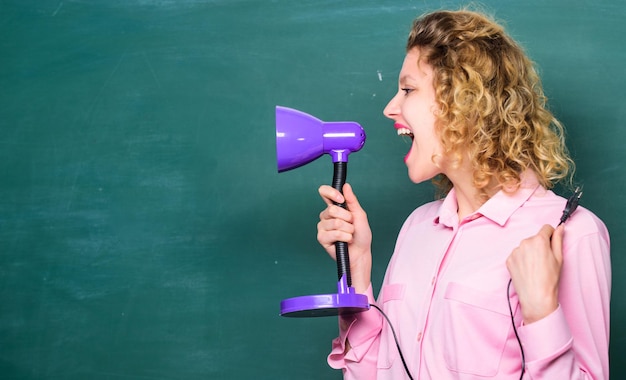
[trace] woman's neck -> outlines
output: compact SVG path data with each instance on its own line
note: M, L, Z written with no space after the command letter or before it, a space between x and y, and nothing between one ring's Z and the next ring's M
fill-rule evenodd
M458 217L460 221L477 211L487 200L497 193L498 186L493 179L484 189L479 189L474 185L473 176L471 173L466 171L461 175L454 176L450 179L454 187L458 208Z

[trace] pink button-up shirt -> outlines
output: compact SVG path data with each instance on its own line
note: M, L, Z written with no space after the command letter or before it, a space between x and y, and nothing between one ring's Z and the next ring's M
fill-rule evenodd
M538 185L535 177L530 172L519 190L512 194L500 191L473 214L459 222L454 188L444 200L427 203L413 212L402 227L376 303L389 317L395 329L408 367L415 379L519 379L521 368L520 348L513 331L508 302L512 304L516 325L524 348L527 379L608 379L609 307L611 278L608 233L603 223L589 211L580 206L566 223L563 245L564 261L560 280L558 309L540 321L523 326L518 299L513 288L507 298L507 287L510 277L504 261L523 239L535 235L545 223L556 226L567 201ZM376 309L359 314L340 318L340 336L333 341L333 349L327 360L332 368L343 369L345 379L408 379L389 326ZM371 303L375 303L371 285L367 293ZM344 354L346 338L352 348Z

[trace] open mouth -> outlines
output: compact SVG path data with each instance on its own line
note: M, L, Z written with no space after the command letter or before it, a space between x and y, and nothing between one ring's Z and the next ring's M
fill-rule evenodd
M397 129L397 132L398 136L408 137L412 143L413 138L414 140L414 135L409 129L404 127L401 127Z
M396 127L398 136L400 136L407 142L412 145L414 139L414 135L411 131L411 130L399 124L396 124L395 127ZM404 160L406 162L408 158L411 153L410 149L409 152L405 155Z

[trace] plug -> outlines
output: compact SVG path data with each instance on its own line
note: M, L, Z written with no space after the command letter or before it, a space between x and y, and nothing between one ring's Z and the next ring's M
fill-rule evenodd
M583 194L579 187L577 187L572 195L568 199L559 223L557 227L564 223L571 216L578 206L579 201Z

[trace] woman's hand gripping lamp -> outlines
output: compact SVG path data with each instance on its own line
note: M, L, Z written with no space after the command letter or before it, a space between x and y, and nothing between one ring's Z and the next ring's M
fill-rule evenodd
M276 138L278 171L282 172L302 166L318 158L326 153L331 155L334 165L334 170L332 186L341 192L346 179L348 155L361 149L364 144L366 136L360 125L354 122L324 122L312 116L294 109L276 106ZM336 294L311 295L286 299L281 302L281 315L289 317L313 317L346 314L364 311L369 309L369 304L366 295L356 293L351 283L348 247L346 242L336 242L338 281ZM345 203L337 205L345 208Z

